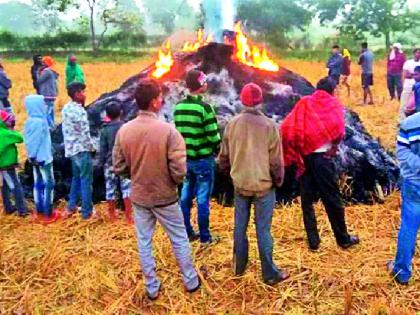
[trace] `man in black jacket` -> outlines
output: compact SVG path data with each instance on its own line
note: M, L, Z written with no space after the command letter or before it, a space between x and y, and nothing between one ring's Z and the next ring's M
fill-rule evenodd
M38 54L33 56L33 64L31 68L31 73L33 84L33 86L38 94L40 94L39 92L39 88L37 82L39 75L39 71L42 66L43 66L42 61L42 56Z

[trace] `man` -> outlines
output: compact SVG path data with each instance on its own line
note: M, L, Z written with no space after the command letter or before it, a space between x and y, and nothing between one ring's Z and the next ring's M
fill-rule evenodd
M63 216L67 218L74 214L80 197L82 201L81 215L84 220L97 218L93 212L92 193L93 172L92 155L94 148L90 135L89 123L87 113L84 107L86 99L85 90L86 86L82 83L74 82L67 87L68 94L71 99L71 101L65 105L62 111L62 128L65 151L65 157L70 158L72 165L72 179L69 199L66 212Z
M403 68L403 89L401 97L400 110L400 119L402 120L406 118L405 111L406 106L409 101L412 94L413 86L415 84L414 77L414 69L418 66L420 66L420 48L416 48L413 52L413 59L410 59L405 62Z
M44 96L44 99L47 106L47 116L50 128L54 128L55 124L54 103L57 97L58 93L58 89L57 82L59 75L54 69L55 62L52 57L46 56L42 58L43 66L40 70L39 76L37 82L39 93Z
M182 137L176 129L169 124L159 120L157 114L160 110L162 105L162 93L159 84L152 80L142 80L135 90L135 97L139 112L138 117L122 126L118 132L113 152L113 164L115 173L124 176L131 176L132 189L130 197L134 208L134 216L141 267L146 286L146 295L153 300L158 297L161 284L156 275L156 264L152 252L152 240L157 220L163 227L171 240L173 250L180 268L187 291L191 293L199 289L200 283L197 273L193 266L190 247L184 225L182 213L179 208L178 201L177 185L181 184L186 174L186 148Z
M281 187L284 176L283 158L281 141L275 124L260 111L263 98L262 90L258 85L251 83L244 86L240 95L242 103L245 107L244 111L229 122L225 129L221 151L219 155L219 166L221 171L230 172L235 189L235 216L234 239L234 271L236 275L241 275L245 272L248 261L248 246L247 229L250 217L251 204L255 203L255 223L263 277L265 283L273 285L289 277L288 273L277 268L273 261L273 240L271 234L271 226L274 206L276 200L275 187Z
M387 67L387 84L391 100L395 100L395 91L397 91L398 100L400 100L402 92L402 76L403 66L406 59L405 55L402 50L402 47L400 43L395 43L392 47L392 49L388 56Z
M372 52L368 48L368 44L369 43L365 42L361 44L362 50L360 55L358 64L362 67L361 81L364 95L363 98L363 104L366 105L369 96L369 105L374 105L373 99L372 92L370 87L373 86L373 66L374 56Z
M84 75L81 66L77 63L77 59L75 55L73 54L68 57L66 68L66 85L67 87L70 83L75 82L85 83Z
M8 77L4 69L2 59L0 59L0 110L4 110L10 113L12 112L11 105L8 99L9 97L9 90L12 86L12 82L11 81Z
M343 58L341 54L340 53L340 48L337 44L332 47L332 53L327 63L327 67L329 70L328 74L336 83L338 85L340 81L340 76L342 72L343 64Z
M43 65L42 62L42 56L38 54L37 54L33 56L33 64L31 67L31 75L34 89L35 89L37 94L40 94L38 83L39 72Z
M401 122L399 135L397 141L397 157L400 163L400 167L402 180L401 193L402 197L401 214L401 223L399 232L396 256L394 261L388 263L388 270L399 284L407 285L412 275L412 260L415 252L417 235L420 227L420 144L418 141L418 130L420 130L420 113L416 113Z
M339 145L345 134L344 109L341 103L334 95L336 84L331 78L325 77L318 82L316 91L312 95L303 97L295 106L282 123L281 130L283 137L284 156L286 166L297 165L297 174L300 178L301 198L301 204L303 212L304 225L306 230L310 250L316 250L321 246L313 204L318 194L325 207L338 245L345 249L359 243L359 237L348 234L345 219L345 212L337 181L338 176L333 159L336 155Z
M181 207L183 212L185 224L188 236L191 241L198 239L197 235L194 231L190 221L190 217L193 199L197 197L199 236L201 244L208 244L219 241L217 237L211 237L209 229L209 206L213 188L214 180L215 159L214 156L217 152L220 141L220 137L217 122L213 108L208 104L204 102L201 95L207 90L206 76L203 72L196 70L192 70L188 72L186 79L186 84L191 94L187 98L176 105L174 113L174 119L177 130L181 133L185 141L187 149L187 175L184 181L181 196Z

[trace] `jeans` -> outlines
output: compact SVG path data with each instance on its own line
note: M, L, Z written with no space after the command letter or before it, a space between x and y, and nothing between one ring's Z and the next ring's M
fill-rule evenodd
M420 183L405 180L402 185L402 198L401 219L401 223L398 238L397 251L395 259L393 272L401 282L408 282L412 274L412 260L415 253L416 241L420 225Z
M199 284L198 276L193 264L191 256L191 250L188 238L184 226L182 214L177 203L164 207L154 208L147 208L134 204L134 216L140 262L145 283L148 294L153 297L157 296L160 286L160 282L157 277L156 270L156 262L152 252L152 242L157 220L168 235L172 245L172 249L176 258L182 277L185 287L189 290L196 288Z
M36 207L38 213L48 217L52 215L53 202L54 198L54 187L55 185L53 169L53 165L54 164L50 163L43 166L33 165L34 187L34 200Z
M92 194L93 169L91 153L89 152L81 152L76 155L71 157L72 167L72 178L71 187L68 205L68 211L74 211L81 196L82 202L82 207L81 212L83 220L90 217L93 211Z
M234 250L233 257L235 274L239 275L244 273L248 262L249 245L247 235L247 230L250 217L251 205L253 202L255 205L255 222L258 246L261 263L262 273L264 281L275 279L279 276L279 271L273 261L273 241L271 233L272 216L276 198L274 189L264 196L260 197L245 197L235 192L235 206L234 229Z
M345 220L345 212L340 192L337 181L338 181L336 170L334 163L331 159L324 157L324 153L314 153L304 157L305 167L305 171L300 180L301 196L301 204L303 212L304 223L310 247L318 247L320 240L313 204L317 199L318 194L324 205L333 231L338 244L344 244L348 243L350 237L347 231Z
M26 215L28 212L26 204L24 197L23 189L15 169L15 168L1 171L3 179L2 196L4 207L6 214L11 214L17 209L19 215ZM11 193L14 195L15 205L12 204L11 199Z
M389 92L390 96L392 99L395 98L395 91L397 91L397 95L399 100L401 98L402 90L403 90L402 83L401 74L388 74L387 77L387 85Z
M200 241L204 243L210 241L211 237L209 229L209 205L214 183L214 175L215 163L214 156L199 160L187 160L187 174L183 184L181 195L181 208L183 213L185 226L189 237L194 236L194 231L190 221L191 214L191 210L194 197L197 197L198 217L198 221L200 236Z
M54 104L54 100L45 100L45 103L47 107L47 120L50 127L51 128L53 128L55 125L55 119Z

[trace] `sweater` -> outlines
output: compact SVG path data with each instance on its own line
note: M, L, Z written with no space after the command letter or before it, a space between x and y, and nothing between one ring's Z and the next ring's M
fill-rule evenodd
M221 139L217 122L213 108L208 104L203 101L201 96L188 96L187 98L176 105L174 113L174 120L176 128L184 138L187 149L187 159L196 160L206 158L215 154L220 143Z
M80 65L76 63L72 63L68 60L67 59L66 70L66 86L67 86L73 82L76 82L85 83L84 75L82 69Z
M12 82L11 81L6 74L4 70L0 67L0 99L7 98L8 98L9 94L9 90L12 86Z
M104 125L104 126L101 132L100 139L100 165L112 165L112 153L117 133L124 123L123 121L118 120L116 121L112 121Z
M118 175L131 177L131 193L130 198L134 204L149 208L169 205L175 203L178 199L178 193L177 186L181 184L186 174L186 150L185 143L180 133L170 124L159 120L156 114L148 111L139 111L138 117L125 124L118 131L113 151L113 162L114 172Z
M18 153L17 149L16 144L23 142L23 137L19 132L12 130L8 129L6 125L1 121L0 122L0 170L5 170L14 167L18 164Z
M28 158L40 162L47 164L51 163L53 160L51 138L48 125L46 108L44 98L40 95L30 95L25 98L25 107L28 114L28 118L24 126L24 140L27 152Z
M54 99L57 97L58 91L57 84L57 80L59 75L53 70L49 68L46 68L42 70L41 71L37 81L39 92L42 95L47 99Z
M284 168L282 146L281 140L275 123L265 116L261 111L251 108L247 108L240 114L232 119L227 125L225 129L219 157L219 167L222 172L230 172L236 192L244 196L252 196L259 197L264 195L275 186L279 187L282 185L284 176Z

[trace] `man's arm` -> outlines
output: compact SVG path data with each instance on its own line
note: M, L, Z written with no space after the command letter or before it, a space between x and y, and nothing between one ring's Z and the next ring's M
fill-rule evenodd
M37 82L38 85L43 83L47 81L49 78L50 80L51 74L52 76L51 70L47 69L43 70L41 74L39 76Z
M401 128L397 139L397 157L401 164L402 163L406 163L411 169L414 173L420 173L420 156L411 151L411 148L408 134L405 130Z
M105 130L104 127L101 132L100 139L100 148L99 157L100 165L105 165L108 153L109 148L108 147L108 143Z
M359 57L358 64L361 65L362 65L362 64L364 60L364 56L362 53Z
M284 164L283 151L281 137L280 132L277 131L277 128L273 125L270 132L269 139L269 155L270 173L273 179L273 181L276 187L280 187L283 185L284 177Z
M12 87L12 83L10 79L7 77L6 73L3 72L0 76L0 85L1 85L6 89L10 89Z
M84 142L84 143L88 149L88 151L93 152L94 148L92 140L90 134L90 129L89 122L86 110L82 108L81 108L79 112L80 112L80 120L78 121L80 133L80 137L81 137L80 141Z
M121 146L119 133L117 133L116 140L113 149L112 155L113 167L115 174L120 175L124 177L130 177L130 170L123 151Z
M171 128L168 140L168 167L170 175L174 183L178 185L182 183L187 172L186 159L186 146L184 140L182 136L175 128L171 127Z
M215 151L217 151L219 144L220 146L221 139L216 117L213 109L209 104L208 106L210 107L204 109L203 122L204 127L206 136L209 142L213 143L214 145Z

